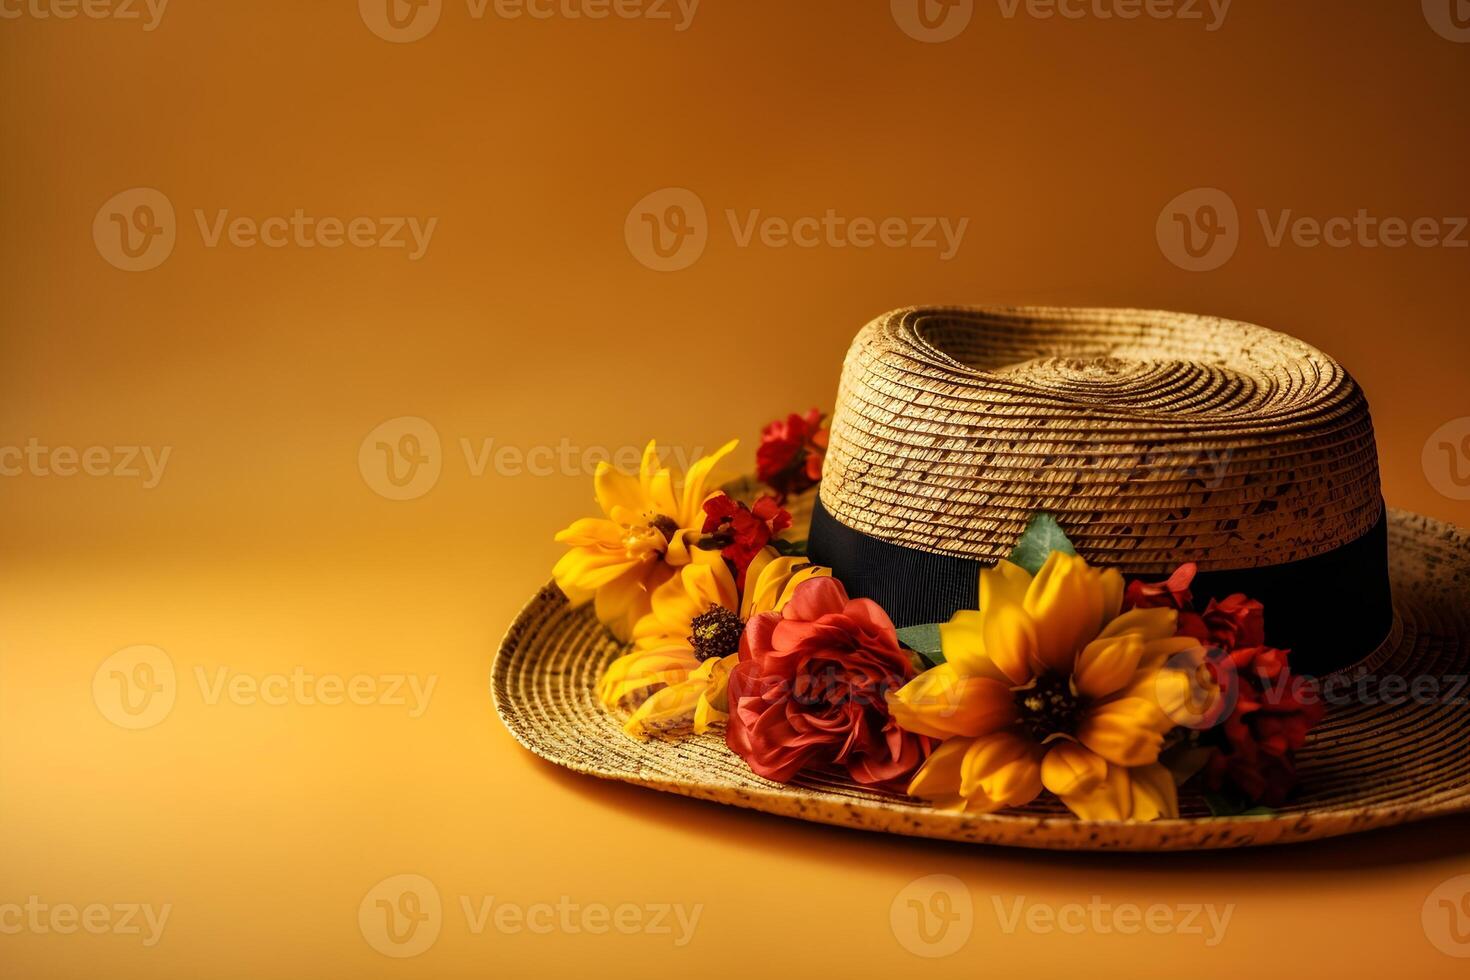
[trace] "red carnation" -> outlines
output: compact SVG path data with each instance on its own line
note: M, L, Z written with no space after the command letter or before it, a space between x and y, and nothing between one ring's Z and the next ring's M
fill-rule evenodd
M774 496L762 495L751 508L721 492L704 503L706 517L702 530L709 537L707 546L720 548L722 556L734 566L738 588L743 590L748 566L773 537L792 525L791 515L781 507Z
M1238 691L1233 707L1220 729L1222 743L1206 764L1205 777L1210 788L1218 791L1230 784L1250 801L1274 807L1284 803L1296 781L1294 752L1304 746L1309 730L1322 720L1326 710L1314 682L1289 673L1288 652L1262 646L1236 648L1210 664L1218 676L1229 671L1238 682Z
M1187 608L1180 609L1177 634L1199 640L1202 645L1216 647L1228 652L1238 647L1259 646L1264 644L1264 608L1261 603L1240 594L1234 594L1221 601L1212 599L1203 614Z
M916 674L908 654L899 646L892 622L877 604L867 599L851 600L838 580L823 577L800 584L781 613L767 613L751 618L742 639L738 665L730 673L727 745L760 776L784 783L806 768L841 768L861 784L901 787L928 755L933 740L901 730L888 712L886 697Z
M804 415L791 414L785 419L772 421L764 427L757 453L757 477L777 492L780 502L788 496L808 489L820 482L828 438L828 430L822 426L823 416L815 407Z

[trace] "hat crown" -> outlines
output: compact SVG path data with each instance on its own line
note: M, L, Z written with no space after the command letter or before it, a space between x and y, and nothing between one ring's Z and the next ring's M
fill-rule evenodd
M1135 574L1163 572L1191 560L1205 570L1279 565L1329 552L1368 533L1383 514L1376 451L1367 401L1353 378L1331 357L1284 334L1234 321L1158 311L1032 308L908 308L879 317L857 334L845 362L821 486L823 507L843 525L892 544L992 563L1008 554L1036 511L1054 514L1083 555Z

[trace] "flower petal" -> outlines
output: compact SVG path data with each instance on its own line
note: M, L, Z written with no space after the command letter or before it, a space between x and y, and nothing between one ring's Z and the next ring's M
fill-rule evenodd
M746 619L764 612L780 611L799 585L812 578L831 576L831 569L813 564L807 558L799 556L779 556L774 548L767 547L753 560L747 571L746 588L740 611L742 618Z
M702 508L704 501L709 495L707 487L712 472L718 463L737 448L739 440L731 440L714 453L699 460L690 467L683 480L681 508L676 516L682 527L695 527L701 525L703 518Z
M942 739L979 736L994 732L1015 722L1018 716L1008 687L1003 682L983 677L962 675L951 664L943 664L924 672L887 697L889 710L897 724L907 731Z
M696 707L694 721L694 732L702 733L717 725L722 724L728 720L728 677L740 658L737 653L725 657L706 660L690 679L701 678L707 683Z
M974 610L962 610L955 613L949 622L940 625L939 629L945 661L962 674L990 678L1011 685L1025 682L1012 680L987 654L985 635L985 614ZM1029 665L1026 669L1029 678Z
M1140 766L1155 763L1162 746L1163 736L1174 725L1161 709L1149 699L1138 697L1122 697L1095 704L1089 707L1075 735L1082 744L1108 761L1120 766Z
M1096 637L1102 625L1105 599L1100 573L1090 568L1080 557L1053 552L1027 589L1023 606L1035 625L1038 657L1048 668L1059 673L1070 673L1078 650Z
M639 514L649 510L651 502L644 497L639 477L624 473L606 461L599 461L594 476L594 489L597 502L605 514L611 517L616 507Z
M1104 595L1104 608L1103 623L1109 623L1119 615L1125 592L1125 582L1120 572L1112 568L1102 570L1101 579Z
M1043 762L1041 774L1043 784L1047 790L1060 797L1090 794L1106 778L1108 765L1103 759L1084 747L1070 740L1060 740L1052 744Z
M908 787L907 794L933 801L950 800L961 802L959 795L962 762L974 740L964 738L956 738L941 743L932 753L914 776Z
M960 793L967 801L966 809L986 812L1008 806L1024 805L1041 793L1040 746L1019 734L1007 731L994 733L974 739L962 762Z
M1060 797L1063 804L1080 819L1115 821L1127 820L1131 816L1133 803L1131 781L1128 770L1122 766L1109 765L1105 777L1090 789Z
M813 623L825 615L838 614L843 612L848 602L848 597L844 588L837 579L829 577L811 579L795 589L783 612L784 618Z
M700 664L689 646L671 645L663 648L648 650L635 650L616 659L607 667L599 681L598 697L606 706L616 708L627 698L655 686L682 683Z
M624 725L623 731L632 737L642 739L651 735L664 734L690 727L698 704L704 693L707 684L704 678L691 677L682 682L664 687L649 697L637 708Z
M1163 607L1130 610L1111 620L1097 638L1107 638L1122 635L1126 633L1138 633L1146 642L1173 637L1176 631L1177 615L1175 610Z
M1129 770L1132 805L1131 820L1148 821L1160 818L1177 818L1179 814L1176 783L1171 772L1162 765L1157 764Z
M1075 666L1073 680L1078 693L1089 699L1098 699L1119 691L1132 680L1144 651L1144 641L1136 634L1128 633L1120 636L1096 640L1084 647Z
M1006 560L1001 560L992 568L982 569L980 573L979 609L983 611L1002 605L1022 606L1033 576L1020 566Z

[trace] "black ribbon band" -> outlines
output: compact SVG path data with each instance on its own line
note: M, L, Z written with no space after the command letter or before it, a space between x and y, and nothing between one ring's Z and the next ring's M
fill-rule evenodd
M1373 527L1358 538L1331 551L1289 563L1254 568L1199 572L1190 587L1198 603L1240 593L1264 603L1267 644L1292 651L1292 670L1304 674L1322 674L1349 667L1380 647L1392 628L1393 615L1387 557L1387 510ZM831 516L817 499L808 543L811 561L830 567L852 596L876 600L898 627L946 621L957 611L977 606L980 562L893 544L847 527ZM1163 576L1133 576L1154 580Z

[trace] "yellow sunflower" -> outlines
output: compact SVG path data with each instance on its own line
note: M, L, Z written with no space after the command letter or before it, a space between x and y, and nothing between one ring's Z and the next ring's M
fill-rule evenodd
M594 479L596 498L604 517L580 519L556 535L556 540L570 547L553 568L554 579L575 607L594 600L596 615L621 640L628 641L638 620L650 613L651 593L691 561L692 536L697 538L704 523L703 504L709 493L713 468L738 445L734 440L693 464L680 482L668 468L660 466L656 444L651 440L644 452L638 476L623 473L605 461L598 464Z
M1029 803L1046 788L1083 819L1142 820L1178 816L1174 779L1158 760L1165 736L1199 699L1201 649L1195 639L1175 636L1176 612L1170 609L1139 609L1120 614L1125 583L1117 570L1094 570L1080 557L1054 552L1035 576L1007 560L981 573L980 611L961 611L939 630L945 661L889 696L891 712L902 728L943 740L911 782L909 793L948 808L982 813Z
M610 709L636 703L636 708L623 729L634 738L673 733L690 728L698 734L727 719L727 676L738 660L738 649L745 622L757 614L781 610L797 586L814 577L831 575L829 569L811 564L803 557L781 557L775 549L767 546L752 561L747 571L745 597L740 599L732 573L718 552L695 549L691 562L653 593L651 612L639 621L634 632L634 649L611 663L599 683L599 697Z

